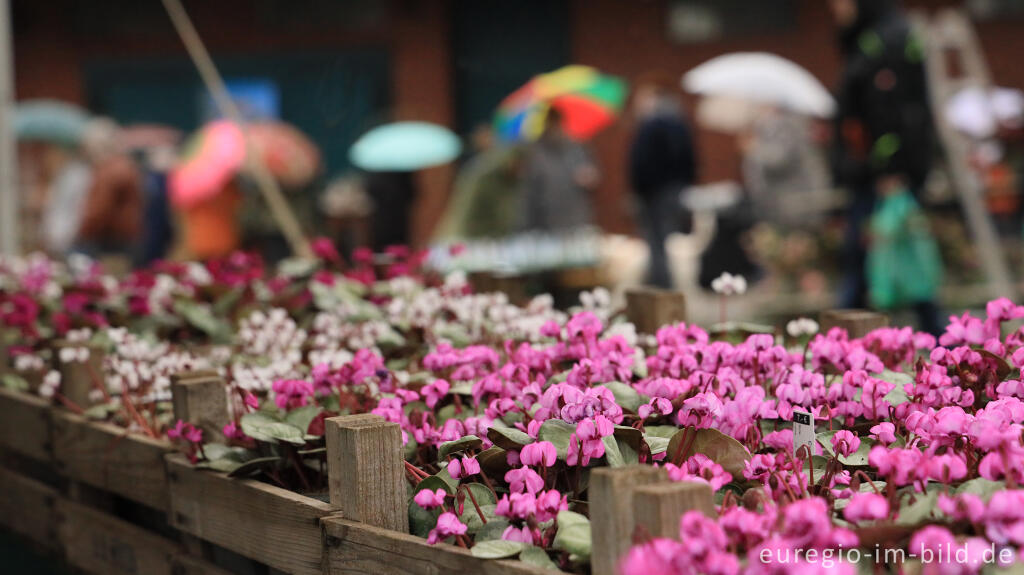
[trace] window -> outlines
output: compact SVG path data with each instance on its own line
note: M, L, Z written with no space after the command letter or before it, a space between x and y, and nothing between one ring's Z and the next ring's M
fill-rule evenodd
M1007 17L1024 17L1024 1L1020 0L968 0L967 6L972 16L980 20L988 20Z
M681 43L692 43L714 41L725 37L757 34L786 32L797 26L796 0L670 0L667 22L669 39Z

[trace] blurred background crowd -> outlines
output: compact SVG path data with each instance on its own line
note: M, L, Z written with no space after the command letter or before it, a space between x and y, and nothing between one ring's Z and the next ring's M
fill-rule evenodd
M743 275L751 286L747 316L768 319L837 305L909 310L924 330L937 331L944 309L1016 294L1021 281L1024 114L1024 72L1015 59L1024 49L1024 2L1009 0L546 0L483 2L471 0L228 0L183 2L243 122L224 108L208 78L199 73L161 1L7 0L12 31L19 249L61 256L80 252L128 269L166 258L218 258L242 248L279 261L296 248L281 220L295 219L304 237L326 236L347 254L360 245L425 247L434 266L529 280L530 289L620 288L639 283L686 290L700 304L723 271Z

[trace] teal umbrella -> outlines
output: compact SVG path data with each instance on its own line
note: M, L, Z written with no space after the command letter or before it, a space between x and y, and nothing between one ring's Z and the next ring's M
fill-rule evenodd
M15 132L18 139L40 141L72 145L78 143L89 119L89 114L84 110L72 104L56 100L39 99L22 101L15 106L14 124Z
M450 162L461 154L462 144L458 137L451 131L441 126L424 122L399 122L381 126L371 130L358 139L349 150L349 159L356 166L368 171L413 171Z

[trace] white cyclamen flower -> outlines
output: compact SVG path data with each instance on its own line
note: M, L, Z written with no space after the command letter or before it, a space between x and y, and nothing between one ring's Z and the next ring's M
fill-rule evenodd
M745 293L747 288L747 283L744 277L740 275L734 275L724 271L720 276L713 280L711 285L713 290L719 294L728 296L733 295L741 295Z
M802 317L788 322L786 328L787 332L790 336L795 338L807 335L815 335L819 330L819 324L814 320L806 317Z

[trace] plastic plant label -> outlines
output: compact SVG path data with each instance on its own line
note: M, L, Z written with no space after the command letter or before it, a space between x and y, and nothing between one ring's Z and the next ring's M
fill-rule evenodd
M794 455L798 457L809 458L814 454L815 433L814 420L813 415L807 412L793 410L793 429ZM806 453L804 454L801 448L806 446Z

